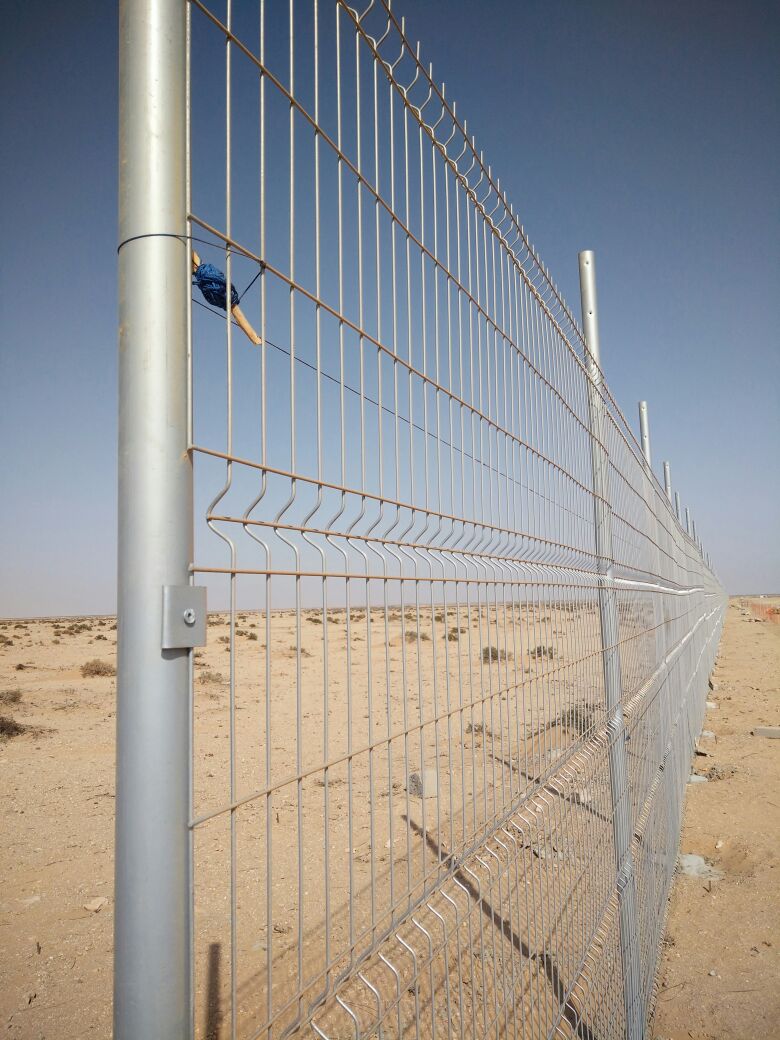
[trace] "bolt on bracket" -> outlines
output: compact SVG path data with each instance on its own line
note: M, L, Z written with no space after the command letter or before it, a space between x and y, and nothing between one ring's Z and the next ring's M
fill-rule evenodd
M181 586L167 585L163 587L162 633L161 648L165 650L172 649L187 649L206 645L207 599L205 586Z

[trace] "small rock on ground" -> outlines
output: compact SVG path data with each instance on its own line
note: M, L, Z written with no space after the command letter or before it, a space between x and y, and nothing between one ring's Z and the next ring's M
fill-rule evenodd
M410 796L420 798L426 798L436 796L438 792L438 779L437 772L434 768L424 769L422 774L419 772L413 772L409 774L407 785L407 790Z
M757 736L772 739L780 739L780 726L760 726L754 728L751 732L753 736Z
M678 857L678 865L682 874L689 877L697 878L703 880L718 880L722 879L724 875L722 871L710 864L701 856L697 854L681 854Z

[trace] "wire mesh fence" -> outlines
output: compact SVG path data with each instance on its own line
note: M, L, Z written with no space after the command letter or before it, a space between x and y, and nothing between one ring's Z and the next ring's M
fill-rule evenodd
M599 370L598 357L533 249L498 180L388 3L372 0L361 14L338 0L248 4L193 1L187 7L187 254L184 272L208 262L225 272L241 310L221 309L195 287L188 323L189 441L195 484L194 579L209 586L209 649L193 655L190 777L192 1029L203 1037L640 1037L652 1007L655 968L677 848L685 784L722 622L724 591L653 474Z

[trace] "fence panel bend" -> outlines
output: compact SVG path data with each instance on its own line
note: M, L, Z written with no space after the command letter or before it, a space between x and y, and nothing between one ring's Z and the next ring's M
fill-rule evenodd
M163 255L178 293L193 279L192 304L174 331L158 313L164 351L177 336L185 382L165 421L183 431L193 479L190 584L209 588L208 646L182 650L189 665L187 820L163 822L188 851L165 883L188 900L179 1035L251 1037L641 1037L652 1009L654 976L679 837L683 797L723 618L724 592L696 542L685 532L601 374L594 297L583 288L583 331L536 254L498 180L388 2L372 0L361 14L340 0L247 4L148 0L180 30L183 160L166 169L183 202L123 226L122 262ZM130 646L120 652L120 715L130 718L135 677ZM122 832L123 849L150 837L146 816ZM132 1035L131 1015L127 996L117 1013L117 1035ZM140 607L121 597L120 641ZM116 984L125 997L135 979L128 952ZM130 812L137 775L120 789L118 813ZM170 282L159 278L146 291L170 302ZM141 505L126 478L128 526ZM121 936L132 929L117 892ZM120 736L120 774L132 754Z

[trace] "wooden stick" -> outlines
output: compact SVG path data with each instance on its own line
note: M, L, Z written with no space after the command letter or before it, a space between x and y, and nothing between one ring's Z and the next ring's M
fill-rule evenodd
M251 324L243 313L238 304L231 308L231 313L236 323L241 329L252 343L256 345L261 345L262 341L253 328ZM200 259L196 251L192 250L192 259L193 273L200 265ZM228 288L226 284L226 300L227 298Z

